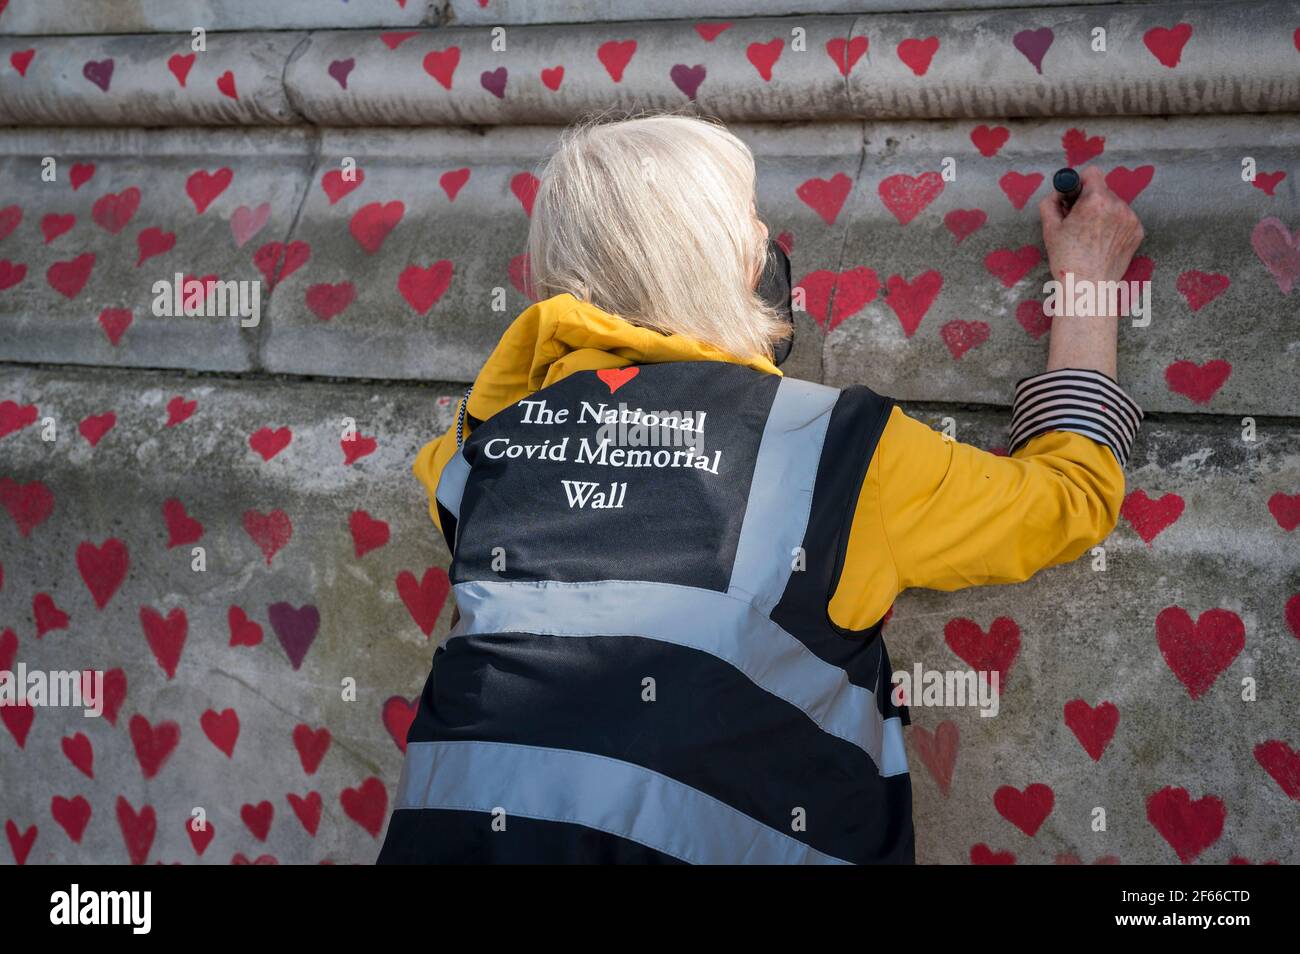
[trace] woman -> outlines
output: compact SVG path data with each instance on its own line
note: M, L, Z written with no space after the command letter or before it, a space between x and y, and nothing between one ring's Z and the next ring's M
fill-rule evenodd
M528 240L532 277L541 299L511 324L466 397L457 426L421 450L414 470L431 495L431 515L448 540L459 619L436 657L408 738L407 758L381 862L911 862L913 858L910 789L900 727L907 715L890 701L890 664L880 636L882 619L901 590L1023 581L1040 569L1074 559L1110 533L1122 502L1124 463L1142 413L1115 383L1116 319L1056 317L1046 372L1018 384L1009 458L946 439L863 386L838 390L782 377L773 360L790 329L778 305L758 294L771 243L755 211L755 168L749 149L718 124L658 115L568 131L541 177ZM1083 281L1119 281L1143 235L1136 217L1089 167L1082 197L1067 216L1054 198L1039 206L1053 275Z

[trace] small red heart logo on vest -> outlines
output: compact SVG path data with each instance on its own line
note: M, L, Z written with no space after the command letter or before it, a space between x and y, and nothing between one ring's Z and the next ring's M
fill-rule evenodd
M639 371L639 367L628 367L620 369L604 369L596 371L597 377L609 387L611 395L637 375Z

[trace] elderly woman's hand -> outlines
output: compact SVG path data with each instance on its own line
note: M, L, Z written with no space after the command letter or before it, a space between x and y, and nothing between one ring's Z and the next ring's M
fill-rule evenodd
M1109 188L1099 166L1089 166L1082 171L1082 195L1067 214L1055 192L1039 202L1039 211L1053 279L1064 284L1068 273L1072 273L1074 289L1091 283L1098 312L1088 315L1061 313L1053 316L1047 371L1070 368L1100 371L1114 380L1116 376L1117 314L1099 283L1120 283L1144 235L1143 227L1132 209Z
M1133 210L1108 187L1101 169L1093 164L1081 172L1083 187L1081 196L1066 215L1056 192L1048 195L1039 204L1044 240L1053 277L1062 282L1066 272L1073 272L1076 281L1120 281L1144 236L1142 225Z

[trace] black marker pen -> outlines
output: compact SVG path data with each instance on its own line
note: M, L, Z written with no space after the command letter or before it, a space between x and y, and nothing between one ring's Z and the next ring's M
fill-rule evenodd
M1053 187L1060 194L1064 208L1067 213L1081 194L1082 186L1081 176L1072 168L1066 167L1057 171L1053 176Z

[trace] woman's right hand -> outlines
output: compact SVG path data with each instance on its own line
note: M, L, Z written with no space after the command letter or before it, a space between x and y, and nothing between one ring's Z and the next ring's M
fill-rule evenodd
M1132 209L1107 186L1101 167L1090 165L1081 172L1083 186L1081 195L1066 215L1059 194L1054 191L1040 202L1039 208L1045 244L1053 277L1064 282L1065 272L1074 272L1075 281L1119 281L1123 276L1144 236L1143 226Z

